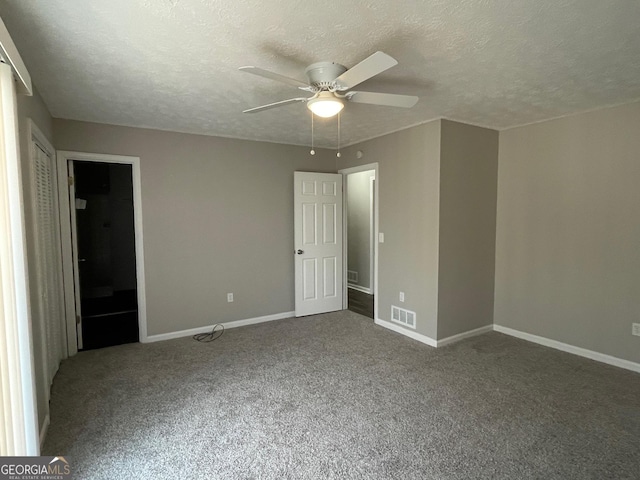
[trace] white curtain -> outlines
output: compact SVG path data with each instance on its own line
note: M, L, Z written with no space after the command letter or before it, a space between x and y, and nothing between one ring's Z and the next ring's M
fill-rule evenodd
M0 64L0 455L39 455L38 432L35 399L34 376L25 251L24 216L22 205L22 182L19 160L16 95L12 69L8 64Z

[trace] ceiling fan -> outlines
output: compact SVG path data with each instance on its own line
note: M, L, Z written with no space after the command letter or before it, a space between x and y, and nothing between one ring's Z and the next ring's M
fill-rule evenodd
M313 96L293 98L245 110L242 113L254 113L299 102L306 102L308 108L316 115L323 117L331 117L339 113L344 107L346 101L350 102L406 108L412 107L418 102L418 97L414 96L372 92L353 91L352 88L398 64L394 58L379 50L348 70L344 65L331 62L321 62L312 64L305 69L305 73L309 79L308 83L253 66L239 67L242 71L288 84L313 94Z

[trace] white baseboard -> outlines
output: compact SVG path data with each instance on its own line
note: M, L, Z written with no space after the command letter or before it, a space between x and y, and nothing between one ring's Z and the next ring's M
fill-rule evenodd
M40 445L40 449L41 449L43 445L46 438L46 437L50 423L50 416L48 412L43 420L43 424L40 430L39 439Z
M348 288L359 291L366 294L372 294L371 290L372 289L353 284L347 284Z
M640 364L608 355L593 351L554 340L520 331L499 325L494 324L493 328L495 331L545 346L566 352L625 369L640 373Z
M437 347L437 341L429 337L416 332L413 330L409 330L393 323L383 320L379 319L375 319L375 324L383 327L406 336L432 347Z
M493 325L488 325L455 335L440 340L436 340L432 338L416 332L399 326L394 323L376 318L375 322L376 324L404 335L432 347L443 347L470 337L477 336L488 332L493 331Z
M225 329L229 329L244 326L256 324L283 319L290 318L295 316L295 312L291 311L292 312L286 312L264 316L227 322L222 323ZM191 336L198 334L210 332L214 325L210 325L191 329L154 335L147 336L145 343L149 343L184 337Z
M494 330L493 324L491 324L468 331L445 338L437 341L437 347L443 347L462 340L468 338L486 333Z
M488 325L476 329L439 340L435 340L426 336L384 320L376 319L376 324L411 338L433 347L442 347L470 337L494 331L569 353L614 366L640 373L640 364L608 355L586 349L543 337L523 332L499 325Z

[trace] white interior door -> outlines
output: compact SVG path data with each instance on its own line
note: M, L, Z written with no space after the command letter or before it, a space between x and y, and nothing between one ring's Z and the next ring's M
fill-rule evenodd
M343 212L342 199L342 175L304 172L295 172L294 176L295 288L295 316L302 316L339 310L343 308L343 287L342 216Z

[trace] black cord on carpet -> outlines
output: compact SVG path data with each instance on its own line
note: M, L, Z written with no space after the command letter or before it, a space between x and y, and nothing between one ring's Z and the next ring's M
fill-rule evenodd
M223 335L224 331L224 324L215 324L211 332L198 334L194 335L193 339L200 342L207 343L211 342L219 338ZM221 329L216 330L217 327L221 327Z

